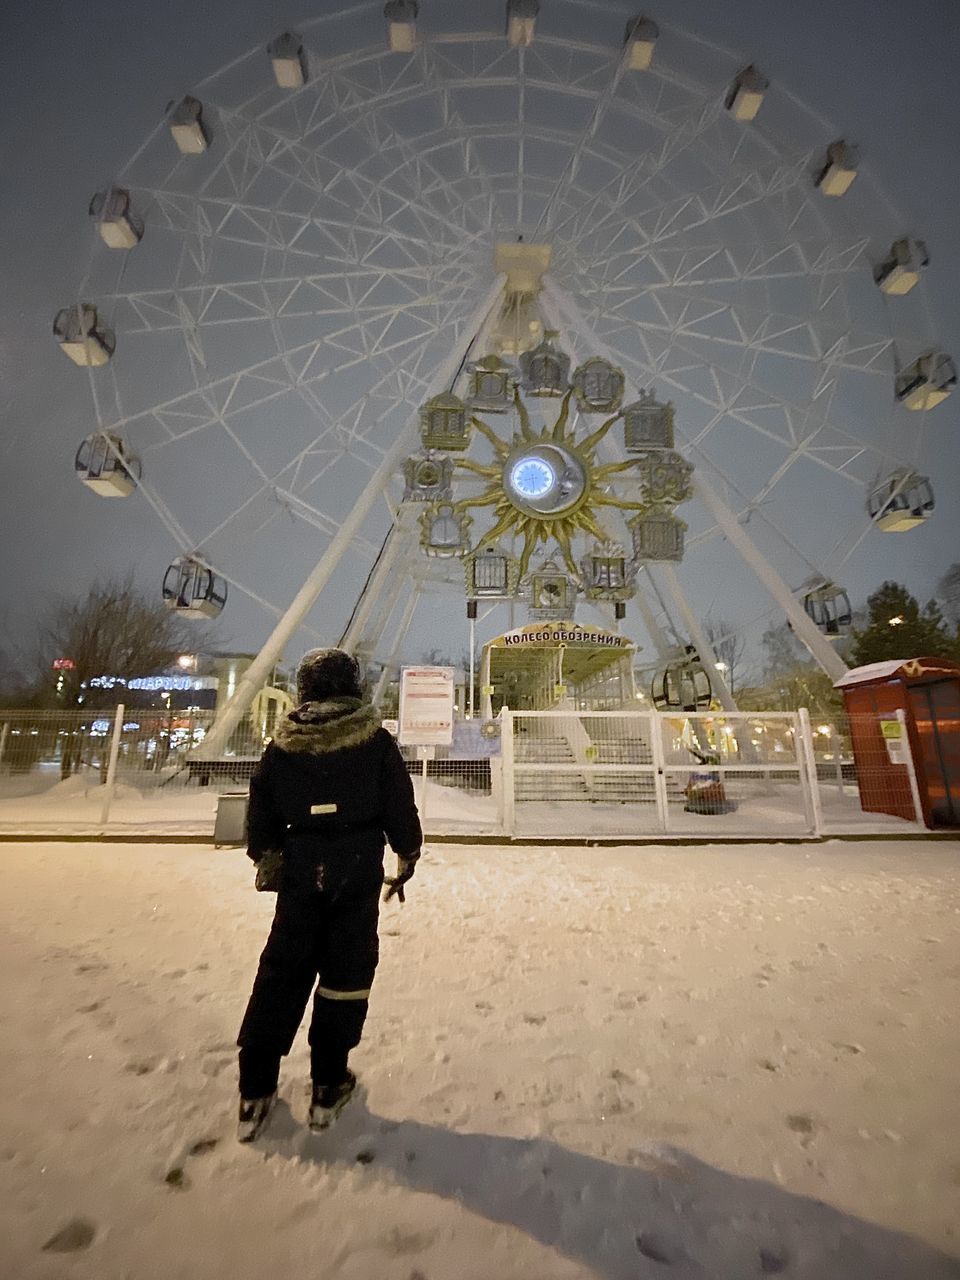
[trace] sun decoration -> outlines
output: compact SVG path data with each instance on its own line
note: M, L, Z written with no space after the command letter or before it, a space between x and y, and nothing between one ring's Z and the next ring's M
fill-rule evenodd
M642 458L598 466L594 457L601 442L623 415L619 411L583 439L577 440L569 419L574 387L565 392L557 420L536 433L518 389L513 392L521 430L507 442L476 414L470 419L473 426L487 438L495 453L495 462L486 465L461 457L454 464L480 476L488 483L480 495L455 502L454 509L460 514L471 508L492 507L496 520L477 545L478 552L509 532L523 537L519 576L524 576L537 546L555 541L571 574L580 579L571 542L582 531L604 543L610 540L594 509L612 507L639 512L648 508L649 502L619 498L608 491L609 481L618 473L640 466Z
M692 495L692 467L674 448L673 407L642 390L638 401L624 406L624 373L599 355L590 357L571 373L571 358L553 343L557 332L545 331L541 342L520 354L517 369L493 354L468 366L464 400L451 389L429 399L420 409L420 436L423 452L406 460L404 502L420 503L421 546L427 557L462 560L468 598L512 599L526 594L533 615L541 616L530 562L539 548L575 594L616 605L620 618L626 601L635 594L638 569L648 561L680 561L687 526L671 512ZM621 423L626 460L599 464L597 457L601 445L615 424ZM603 508L623 511L633 546L629 555L604 525ZM559 400L559 414L542 426L531 421L530 399L539 402L546 416L548 400ZM484 436L494 455L487 463L466 456L476 435ZM457 501L455 472L465 481L471 475L481 482L480 491ZM514 411L514 429L501 435L485 419L487 414L507 415ZM471 529L476 509L488 510L490 527L472 544ZM578 423L589 414L605 419L599 427L578 433ZM521 540L520 555L499 543L503 535ZM629 482L626 490L616 484L619 474ZM563 559L566 572L551 560L554 555ZM584 535L593 546L582 549Z

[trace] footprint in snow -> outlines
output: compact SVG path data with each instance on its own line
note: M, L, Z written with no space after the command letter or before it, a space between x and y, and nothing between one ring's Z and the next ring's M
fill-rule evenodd
M146 1059L142 1060L132 1060L124 1064L124 1071L133 1075L142 1076L152 1073L157 1068L157 1060L153 1059Z
M649 1232L641 1232L636 1238L636 1247L641 1254L652 1261L665 1265L671 1265L681 1254L665 1241L663 1237L655 1233Z
M431 1246L439 1233L435 1231L421 1232L404 1232L398 1227L394 1227L386 1238L384 1248L387 1253L397 1256L421 1253Z
M808 1135L813 1133L815 1127L814 1122L809 1115L801 1114L793 1114L787 1116L786 1121L788 1128L792 1131L801 1134Z
M192 1157L194 1157L206 1154L215 1149L219 1143L219 1138L204 1138L193 1143L190 1147L187 1154Z
M214 1150L219 1144L219 1138L209 1137L197 1140L187 1147L184 1155L179 1162L171 1166L163 1177L164 1184L169 1188L181 1191L188 1190L191 1184L184 1167L187 1159L202 1156Z
M73 1218L43 1244L42 1250L61 1253L79 1252L88 1248L96 1236L96 1225L85 1218Z
M211 1046L203 1052L200 1067L202 1073L212 1078L216 1078L226 1069L236 1062L236 1048L232 1045L222 1043Z
M786 1270L788 1258L781 1250L769 1250L762 1247L759 1252L760 1269L762 1274L780 1274Z

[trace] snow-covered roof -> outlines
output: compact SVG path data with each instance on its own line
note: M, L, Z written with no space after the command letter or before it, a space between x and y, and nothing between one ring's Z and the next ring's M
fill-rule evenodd
M835 683L834 688L842 688L877 680L889 679L897 675L914 677L930 673L960 674L960 664L949 659L937 658L909 658L883 661L864 665L849 671Z

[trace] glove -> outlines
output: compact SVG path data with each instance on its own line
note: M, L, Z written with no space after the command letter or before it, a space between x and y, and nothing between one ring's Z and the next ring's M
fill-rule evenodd
M404 885L413 877L419 856L419 851L414 855L408 858L397 854L397 875L393 877L384 877L384 882L387 887L383 897L384 903L388 903L395 894L401 903L405 903Z
M268 850L259 860L256 864L255 886L258 891L265 892L278 892L282 865L282 854L276 850Z

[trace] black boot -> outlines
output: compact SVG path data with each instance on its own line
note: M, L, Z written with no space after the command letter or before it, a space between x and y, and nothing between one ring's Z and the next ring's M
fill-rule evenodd
M265 1097L250 1099L240 1098L237 1137L239 1142L246 1143L253 1141L261 1131L266 1123L277 1097L275 1092Z
M323 1131L331 1126L350 1099L356 1089L357 1081L356 1076L348 1070L345 1079L336 1084L313 1083L309 1119L309 1127L314 1131Z

